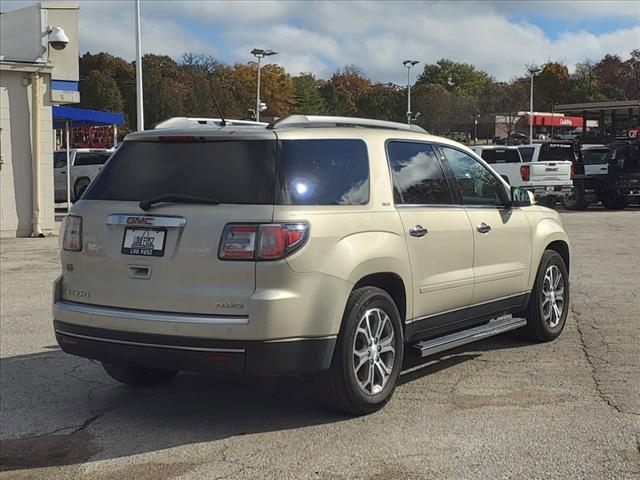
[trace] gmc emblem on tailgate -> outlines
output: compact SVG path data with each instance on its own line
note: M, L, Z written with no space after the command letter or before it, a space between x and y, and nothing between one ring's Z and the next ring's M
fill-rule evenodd
M547 172L551 172L551 171L555 172L558 171L558 168L549 167L545 168L546 173Z
M154 223L154 218L152 217L143 216L141 217L128 217L126 221L128 225L153 225Z

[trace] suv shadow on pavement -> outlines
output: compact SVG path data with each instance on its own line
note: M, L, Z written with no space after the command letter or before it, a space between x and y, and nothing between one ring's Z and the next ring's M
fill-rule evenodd
M318 393L315 382L302 378L276 378L264 379L209 376L201 374L181 373L170 385L150 388L131 388L119 385L108 377L97 363L69 356L59 350L1 359L2 447L0 471L8 471L80 464L85 462L117 458L244 435L283 430L350 420L351 416L330 411ZM414 355L407 356L400 385L407 383L480 356L482 351L531 345L516 332L506 334L420 360Z

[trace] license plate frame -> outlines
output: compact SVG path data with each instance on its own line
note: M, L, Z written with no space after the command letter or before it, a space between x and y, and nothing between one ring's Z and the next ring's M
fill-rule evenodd
M125 227L121 249L121 253L125 255L148 257L160 257L164 256L165 249L166 245L167 229L162 227L135 227ZM154 233L153 237L146 236L149 238L153 238L154 240L151 244L151 248L143 246L133 246L135 239L135 232L152 232ZM155 248L155 239L158 238L158 234L161 234L161 248ZM130 232L133 237L131 241L131 245L127 246L128 235Z

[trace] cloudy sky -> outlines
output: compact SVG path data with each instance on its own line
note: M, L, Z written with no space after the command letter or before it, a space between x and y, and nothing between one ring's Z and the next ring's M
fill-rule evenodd
M405 76L401 61L408 58L430 63L443 57L474 64L500 80L507 80L523 72L525 63L542 63L550 59L563 61L570 67L586 59L598 59L608 52L628 58L631 49L640 47L640 1L492 1L474 2L458 1L408 2L396 1L340 2L318 1L167 1L141 0L143 53L167 54L177 59L185 52L210 54L228 63L245 62L251 59L250 50L255 47L277 50L279 54L271 59L292 73L311 72L322 78L328 77L336 68L349 64L356 64L375 81L403 83ZM105 51L131 60L134 56L134 4L133 0L107 1L80 1L80 50L94 52ZM6 11L33 3L2 0L1 7Z

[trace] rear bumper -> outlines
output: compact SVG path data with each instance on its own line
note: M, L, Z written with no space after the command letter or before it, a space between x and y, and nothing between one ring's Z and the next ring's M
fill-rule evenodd
M265 376L305 374L317 373L329 369L337 337L287 339L263 341L219 340L170 336L108 330L66 323L54 320L54 328L57 341L64 352L108 363L122 363L150 368L207 372L243 374Z
M560 196L565 195L570 192L574 185L567 185L545 186L534 186L528 187L524 187L528 190L532 191L537 197L554 196Z

